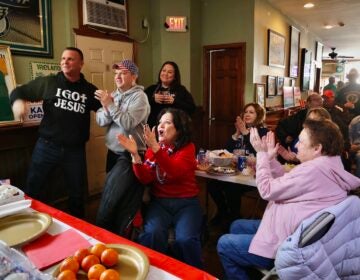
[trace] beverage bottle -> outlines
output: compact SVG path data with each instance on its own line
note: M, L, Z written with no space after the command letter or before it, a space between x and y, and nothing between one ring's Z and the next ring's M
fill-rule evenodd
M244 145L243 140L243 135L240 135L236 141L235 145L235 149L242 149L243 147L243 143Z
M199 165L205 164L206 160L206 153L204 149L202 148L200 148L197 156L197 160Z

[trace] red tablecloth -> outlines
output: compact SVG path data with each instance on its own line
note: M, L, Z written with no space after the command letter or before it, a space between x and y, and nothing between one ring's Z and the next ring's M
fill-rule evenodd
M140 248L149 258L150 264L166 271L182 279L190 279L195 280L200 279L204 280L208 279L211 280L216 278L207 273L160 253L140 245L110 232L87 222L72 216L38 201L33 199L32 202L32 208L40 212L44 212L78 230L104 243L113 243L126 244Z

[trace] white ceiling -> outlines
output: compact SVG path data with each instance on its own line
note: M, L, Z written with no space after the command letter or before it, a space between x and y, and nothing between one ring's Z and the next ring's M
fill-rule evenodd
M324 44L323 58L327 58L331 47L336 47L335 52L340 56L353 56L356 58L360 59L360 0L274 0L268 0L269 3L280 11L286 16L292 19L296 23L313 33L318 37L320 42ZM302 7L306 2L311 2L316 5L311 9L306 9ZM327 24L335 25L335 27L331 29L326 29L322 27ZM345 26L340 26L342 22Z

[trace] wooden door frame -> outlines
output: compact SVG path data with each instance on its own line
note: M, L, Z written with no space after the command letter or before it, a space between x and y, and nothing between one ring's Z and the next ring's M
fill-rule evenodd
M242 80L240 87L240 92L244 92L244 94L240 102L243 107L244 103L245 87L246 79L246 42L241 42L239 43L234 43L214 45L207 45L203 47L203 107L203 118L202 123L204 130L202 142L202 146L208 146L208 142L209 128L208 124L209 110L209 85L208 81L210 77L210 74L208 70L209 66L209 62L207 58L207 53L212 50L229 49L233 49L238 48L242 50L241 53L241 61L245 62L242 64L239 63L239 66L244 74Z

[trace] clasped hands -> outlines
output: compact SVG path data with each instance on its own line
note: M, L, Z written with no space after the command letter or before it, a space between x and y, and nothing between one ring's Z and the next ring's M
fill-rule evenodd
M257 128L250 128L250 142L255 150L257 151L255 152L267 152L268 155L270 160L274 159L276 157L279 147L279 143L275 143L275 136L273 132L271 131L267 132L266 136L261 137L259 136Z
M235 126L236 130L235 134L237 138L240 134L244 135L246 135L250 132L249 131L247 128L245 123L240 116L238 116L236 117Z
M163 104L173 104L175 99L172 95L168 94L163 94L159 92L158 92L154 94L154 99L156 103Z
M156 126L154 126L151 130L147 123L144 125L143 134L144 140L147 146L155 153L160 149L160 146L156 139L156 135L155 132ZM126 136L122 134L118 134L117 137L119 144L122 145L134 158L140 157L138 154L138 149L137 144L135 140L132 135Z

